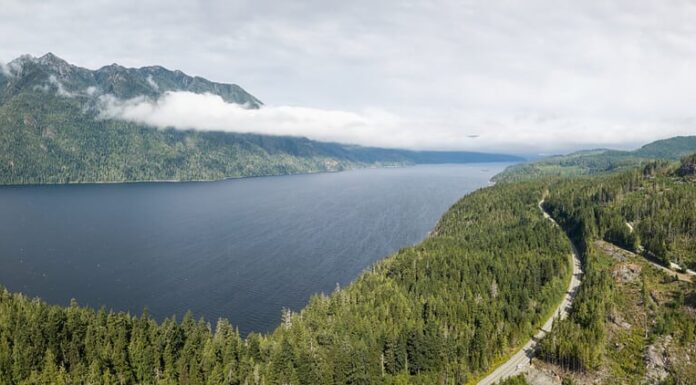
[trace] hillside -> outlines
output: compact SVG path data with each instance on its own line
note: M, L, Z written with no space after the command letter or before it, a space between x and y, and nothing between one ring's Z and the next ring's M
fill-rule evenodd
M696 275L675 266L692 267L696 266L696 228L692 219L696 217L696 179L691 171L696 158L695 154L683 157L680 164L667 161L655 161L622 172L574 178L538 179L538 183L547 183L549 193L545 206L581 248L584 258L585 276L569 318L555 323L552 332L544 338L531 368L525 375L509 379L504 385L553 384L695 384L696 374ZM649 151L659 151L664 142L644 147Z
M521 160L513 156L465 152L418 152L318 142L303 138L215 132L186 131L170 129L162 130L124 121L102 118L99 113L99 98L106 95L121 99L138 97L156 99L168 91L185 91L218 95L228 102L240 104L247 108L264 108L260 101L237 85L215 83L199 77L191 77L179 71L171 71L160 67L126 68L113 64L94 71L74 66L51 54L37 58L24 56L10 62L5 71L0 71L0 184L115 182L167 180L213 180L238 177L332 171L362 167L397 166L421 163L455 163Z
M680 166L665 161L606 175L497 184L465 196L444 215L430 237L418 245L404 249L371 267L350 285L329 295L315 295L300 313L283 312L281 326L268 335L252 333L243 339L227 320L219 320L216 327L187 315L180 324L171 318L159 324L145 313L140 317L72 305L66 309L0 290L0 381L8 383L87 383L230 384L241 383L290 384L403 384L472 383L526 341L564 293L570 269L567 257L570 248L562 231L543 218L536 205L544 195L546 208L574 241L583 257L584 277L567 319L555 322L552 330L540 343L530 374L505 382L511 384L537 383L538 378L584 384L693 383L696 346L696 293L690 277L659 266L658 262L676 261L690 267L695 259L696 178L678 171L694 160L686 156Z
M552 156L534 162L512 165L493 179L499 182L506 182L533 179L543 177L568 177L584 175L592 175L628 169L656 159L675 161L696 151L696 135L686 137L676 137L657 141L646 145L634 151L622 151L602 149L575 152L567 155Z
M466 383L485 371L505 354L524 342L563 297L570 271L570 247L564 233L542 216L537 206L544 187L537 184L495 186L472 193L456 204L444 215L431 236L419 245L408 247L375 264L349 286L327 295L315 295L300 313L283 313L281 326L267 336L254 333L243 339L227 320L219 320L216 327L187 315L180 324L170 318L159 324L146 314L139 316L78 307L59 308L0 289L0 383L207 384L405 384Z
M634 384L652 383L669 384L692 384L696 368L692 363L696 360L696 293L692 276L669 269L670 262L677 262L683 266L694 267L696 263L696 228L693 220L696 216L696 180L690 175L678 176L677 166L657 162L642 168L611 175L561 180L551 184L547 206L572 237L583 241L588 273L570 319L558 323L551 335L542 342L539 366L544 373L563 373L569 383ZM692 157L685 157L683 162L689 162Z

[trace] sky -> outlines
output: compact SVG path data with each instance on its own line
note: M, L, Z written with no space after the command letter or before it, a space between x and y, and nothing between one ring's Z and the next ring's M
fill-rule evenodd
M405 0L302 1L234 0L182 1L80 0L70 1L0 0L0 60L5 63L22 54L42 55L49 51L76 65L94 69L114 62L130 67L160 65L219 82L237 83L266 104L260 111L247 111L210 95L167 94L160 100L109 101L106 115L161 126L308 136L313 139L412 149L496 151L523 154L552 154L597 147L631 149L656 139L696 133L696 22L696 0L611 0L593 1L535 0L427 1Z

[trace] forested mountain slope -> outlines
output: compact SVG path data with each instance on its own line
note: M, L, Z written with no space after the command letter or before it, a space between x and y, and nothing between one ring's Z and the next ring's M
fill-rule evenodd
M676 137L657 141L646 145L635 151L622 151L602 149L581 151L566 155L553 156L529 163L513 165L495 177L497 182L507 182L549 177L567 177L598 174L625 170L636 167L654 160L664 160L677 161L682 157L696 152L696 135L686 137Z
M668 267L676 260L684 266L693 266L696 237L696 154L682 157L681 162L653 161L626 171L591 177L535 179L549 188L545 206L580 248L584 259L585 276L568 318L555 322L552 331L542 340L532 367L525 375L505 380L502 385L551 384L696 384L696 279L693 275ZM646 146L651 152L655 146Z
M696 185L693 167L695 157L689 155L680 163L656 162L625 172L599 176L499 184L466 196L445 214L431 236L419 245L405 249L376 264L345 289L311 298L309 305L298 313L284 312L281 325L272 334L240 336L226 320L219 320L215 328L188 315L180 324L171 318L159 324L145 314L139 317L72 306L64 309L3 291L0 297L0 381L7 384L32 383L286 384L465 383L476 378L529 337L562 296L569 272L568 246L563 233L540 215L535 204L546 194L546 207L583 253L585 276L568 319L556 323L543 342L533 370L560 373L570 382L639 384L654 378L676 384L692 384L694 366L681 363L696 362L696 294L693 283L676 280L649 266L647 257L691 264L696 236ZM623 256L605 247L613 243L628 249L645 250L644 256ZM673 357L664 365L655 354ZM519 377L509 383L524 383Z
M219 320L216 327L188 316L180 324L170 319L158 324L146 315L139 317L72 306L64 309L4 291L0 296L0 382L10 384L28 383L215 384L318 384L465 383L488 369L499 357L525 342L563 295L570 272L568 242L561 230L542 217L537 206L545 187L532 183L489 187L463 198L444 215L431 236L419 245L401 250L368 270L352 284L331 294L314 296L303 311L283 314L281 326L269 335L252 334L243 339L227 321Z
M187 131L169 129L163 130L115 119L107 119L100 115L100 102L104 96L124 100L138 97L154 100L170 91L183 91L218 95L228 103L236 103L248 108L262 108L262 103L237 85L215 83L199 77L190 77L179 71L170 71L161 67L126 68L114 64L94 71L71 65L51 54L38 58L24 56L11 62L4 71L0 67L0 184L110 182L169 180L213 180L225 178L344 170L357 167L396 166L420 163L456 163L498 161L520 161L519 157L467 152L418 152L318 142L304 138L231 133Z
M696 373L696 293L694 283L665 272L669 269L657 269L649 262L654 261L668 265L671 260L690 267L696 263L696 181L693 174L682 172L694 161L694 156L684 157L680 166L667 162L655 162L627 172L599 177L558 180L550 183L547 207L566 230L583 247L586 275L569 319L556 323L551 334L542 340L539 367L550 372L564 372L569 383L634 384L652 383L677 384L693 384Z

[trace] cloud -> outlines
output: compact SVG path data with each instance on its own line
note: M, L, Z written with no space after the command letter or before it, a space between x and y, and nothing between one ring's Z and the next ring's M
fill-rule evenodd
M154 80L152 76L153 75L148 75L146 81L147 79L148 84L156 91L159 91L159 87L157 83Z
M268 0L182 0L173 8L166 0L117 0L60 2L5 0L0 15L0 36L13 36L2 44L3 60L28 52L39 56L50 50L76 64L92 68L114 62L129 66L161 65L220 82L238 83L269 105L313 106L322 111L345 111L369 122L374 131L388 125L369 113L377 110L399 121L400 130L412 133L393 142L453 147L453 143L488 148L495 143L515 142L513 147L495 147L501 151L518 151L523 140L531 148L544 147L553 152L592 146L633 146L643 141L676 133L696 133L692 127L696 113L691 102L696 99L695 4L692 0L558 0L509 1L505 0L399 0L338 2L310 0L283 2ZM558 146L548 142L547 138L557 138ZM459 139L468 135L482 135L478 138ZM387 129L384 138L395 133ZM569 144L577 135L577 145Z
M71 92L66 90L61 82L57 79L55 75L50 75L48 79L49 83L55 87L58 95L66 97L73 97L76 95L75 94Z
M220 96L209 94L198 94L187 92L167 92L159 99L153 101L145 96L123 101L109 95L101 95L101 117L139 122L161 128L172 127L180 129L189 129L275 135L302 136L323 141L334 141L367 145L376 144L385 145L385 141L380 140L380 136L391 136L403 133L400 127L402 123L397 116L378 110L367 110L360 113L303 107L281 106L267 106L260 109L248 109L241 105L226 103ZM404 141L394 140L392 145L402 143Z
M458 124L444 120L410 120L388 111L377 109L370 109L356 112L291 106L265 106L258 110L224 102L220 96L185 92L167 92L158 100L141 97L128 100L120 100L111 95L100 96L101 117L107 119L120 119L149 125L160 128L188 129L307 137L315 140L394 148L451 150L506 151L525 153L571 150L575 148L605 146L630 148L662 137L690 134L695 121L675 121L668 124L660 121L638 121L627 123L621 120L609 121L602 119L534 116L526 115L510 118L491 119L485 114L469 116Z
M4 75L9 77L13 75L12 74L10 70L10 67L5 63L0 61L0 73L4 74Z

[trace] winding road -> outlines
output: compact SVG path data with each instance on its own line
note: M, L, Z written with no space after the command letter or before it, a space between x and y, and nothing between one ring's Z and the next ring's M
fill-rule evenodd
M554 319L567 317L569 311L573 300L581 283L582 271L582 267L578 251L571 241L572 256L573 260L573 270L571 279L565 295L562 301L554 311L552 316L545 322L540 330L517 352L487 376L478 382L478 385L491 385L496 383L509 377L524 373L528 370L531 364L531 359L534 355L539 342L552 328ZM543 205L544 199L537 204L545 218L549 220L558 226L554 219L544 210Z

